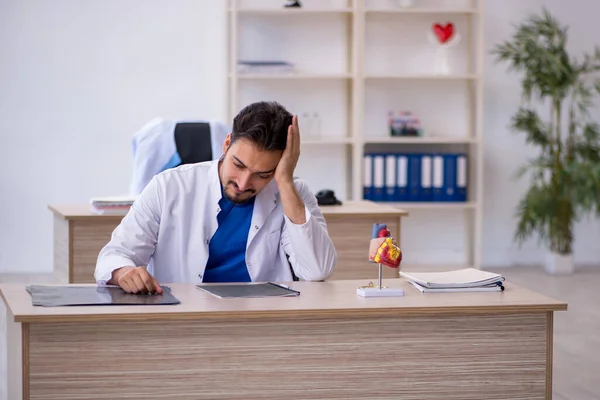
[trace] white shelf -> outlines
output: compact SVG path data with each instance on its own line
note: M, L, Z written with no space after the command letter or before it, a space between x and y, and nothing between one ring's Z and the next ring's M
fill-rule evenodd
M251 8L229 9L230 13L246 14L261 15L293 15L330 14L349 14L353 12L352 8L342 8L338 9L334 8L285 8Z
M363 140L365 144L376 144L381 143L388 144L392 144L396 143L401 144L467 144L476 143L478 139L472 138L450 137L378 137L371 137L365 136Z
M413 209L416 210L454 210L473 209L477 206L477 202L385 202L384 204L397 208L409 210Z
M365 12L367 14L477 14L478 10L474 8L442 8L438 9L428 8L392 8L388 9L366 9Z
M258 74L254 73L238 73L234 75L230 73L229 77L230 79L249 80L279 80L302 79L306 80L317 79L321 80L332 79L348 79L352 78L352 74L324 74L302 73L292 73L272 74L262 73Z
M322 0L304 0L302 8L283 8L284 0L229 0L229 25L229 93L228 118L232 119L241 107L251 101L276 100L301 117L300 123L302 152L297 174L307 180L311 188L331 188L341 200L361 200L363 196L364 153L369 151L402 152L412 144L415 150L435 153L459 149L467 154L468 202L415 202L383 203L414 212L405 222L408 232L402 240L407 246L407 259L426 265L432 260L479 267L481 260L481 246L483 163L483 73L485 49L483 45L483 0L425 0L411 8L394 8L395 0L329 0L326 6ZM448 75L435 75L436 49L429 41L427 33L435 22L443 23L452 22L462 37L461 43L449 50ZM424 133L444 133L449 136L389 137L388 114L389 110L410 112L420 119ZM285 60L294 65L297 71L290 73L239 73L236 61L241 60ZM311 132L340 135L336 137L310 136ZM464 249L464 260L451 258L458 253L460 248ZM309 119L317 114L319 123ZM435 219L427 217L437 211Z
M368 74L364 77L367 79L374 80L394 79L411 80L474 80L480 77L476 74L465 74L443 75L412 74L392 74L386 75L372 74Z
M310 137L306 138L301 138L301 145L338 145L342 144L346 145L354 143L353 142L352 138L341 137L339 138L315 138ZM302 127L299 128L302 130ZM301 134L302 136L302 131Z

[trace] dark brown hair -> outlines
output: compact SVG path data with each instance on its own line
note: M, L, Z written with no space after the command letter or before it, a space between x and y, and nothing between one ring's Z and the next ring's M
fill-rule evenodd
M248 139L260 149L269 151L276 150L284 150L286 146L288 129L292 122L293 115L277 102L272 101L270 102L262 101L250 104L242 109L236 116L233 121L233 126L231 138L231 144L239 139L244 138Z

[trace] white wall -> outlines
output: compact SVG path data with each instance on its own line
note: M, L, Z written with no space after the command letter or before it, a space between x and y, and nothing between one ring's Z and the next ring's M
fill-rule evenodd
M485 191L484 202L484 230L482 254L485 265L492 267L516 264L529 264L542 262L545 250L539 246L535 240L531 240L519 250L512 240L516 221L513 217L516 205L527 187L527 180L517 181L513 179L514 172L526 159L534 154L533 149L524 147L524 135L510 133L506 128L520 100L520 90L518 78L513 74L507 74L506 65L497 65L489 54L485 59L484 132ZM577 56L583 51L593 51L594 45L600 45L600 36L597 31L597 16L600 11L600 3L595 1L577 0L507 0L501 1L487 0L486 5L485 40L489 47L507 38L514 31L510 24L517 23L530 12L536 12L545 6L564 24L569 25L570 48ZM574 252L575 262L581 265L591 265L600 266L600 224L596 221L584 221L576 226ZM600 107L596 107L594 115L600 123Z
M52 217L47 208L48 203L82 203L92 197L127 193L131 168L130 138L134 132L153 117L178 118L226 118L226 12L220 0L103 0L91 1L69 0L1 0L0 8L0 272L50 271L52 267Z
M130 174L130 137L136 129L155 116L171 118L226 118L226 18L224 1L204 0L84 0L1 0L0 5L0 272L49 272L52 267L52 220L47 203L85 203L90 197L126 193ZM485 56L485 178L483 260L488 267L540 262L544 253L533 241L519 251L513 243L514 209L527 184L510 179L513 172L531 151L516 149L524 143L523 137L508 132L506 126L519 101L518 78L506 74L506 66L494 65L491 56ZM600 38L593 32L600 5L589 1L488 0L486 5L485 40L489 47L512 32L511 24L545 4L571 27L573 49L590 49ZM597 263L600 258L600 224L593 222L577 226L576 260L583 264ZM435 259L457 251L451 232L441 232L436 237L424 228L403 233L413 243L435 240L440 255L422 254ZM431 218L447 218L446 211Z

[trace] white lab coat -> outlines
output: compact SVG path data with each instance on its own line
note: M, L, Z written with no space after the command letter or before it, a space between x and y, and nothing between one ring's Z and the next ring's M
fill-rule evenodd
M176 124L182 122L206 122L210 124L211 146L213 160L218 160L222 153L222 147L227 134L231 132L230 127L222 122L211 120L175 121L162 118L155 118L146 124L134 134L131 145L133 154L132 177L129 191L131 196L137 196L155 175L167 168L170 160L177 156L177 151L174 133Z
M218 227L217 219L221 189L218 173L218 160L193 164L189 164L165 171L155 176L138 197L128 213L114 231L109 242L101 251L97 260L95 275L98 285L104 285L111 278L113 270L125 266L147 266L149 271L161 283L201 283L208 257L209 242ZM305 205L306 224L293 224L284 213L274 178L256 197L246 249L246 262L249 274L253 282L277 281L282 282L293 280L286 253L297 277L303 280L314 281L324 280L332 275L337 259L337 253L327 231L326 223L320 211L315 197L302 180L295 179L295 186Z

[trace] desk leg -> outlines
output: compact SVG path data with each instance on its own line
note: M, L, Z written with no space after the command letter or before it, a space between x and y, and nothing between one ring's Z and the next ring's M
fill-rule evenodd
M10 311L5 305L4 302L0 301L0 400L29 399L28 384L28 375L24 369L28 364L23 362L23 356L27 357L27 346L23 346L23 339L27 332L27 326L14 322L14 317Z

